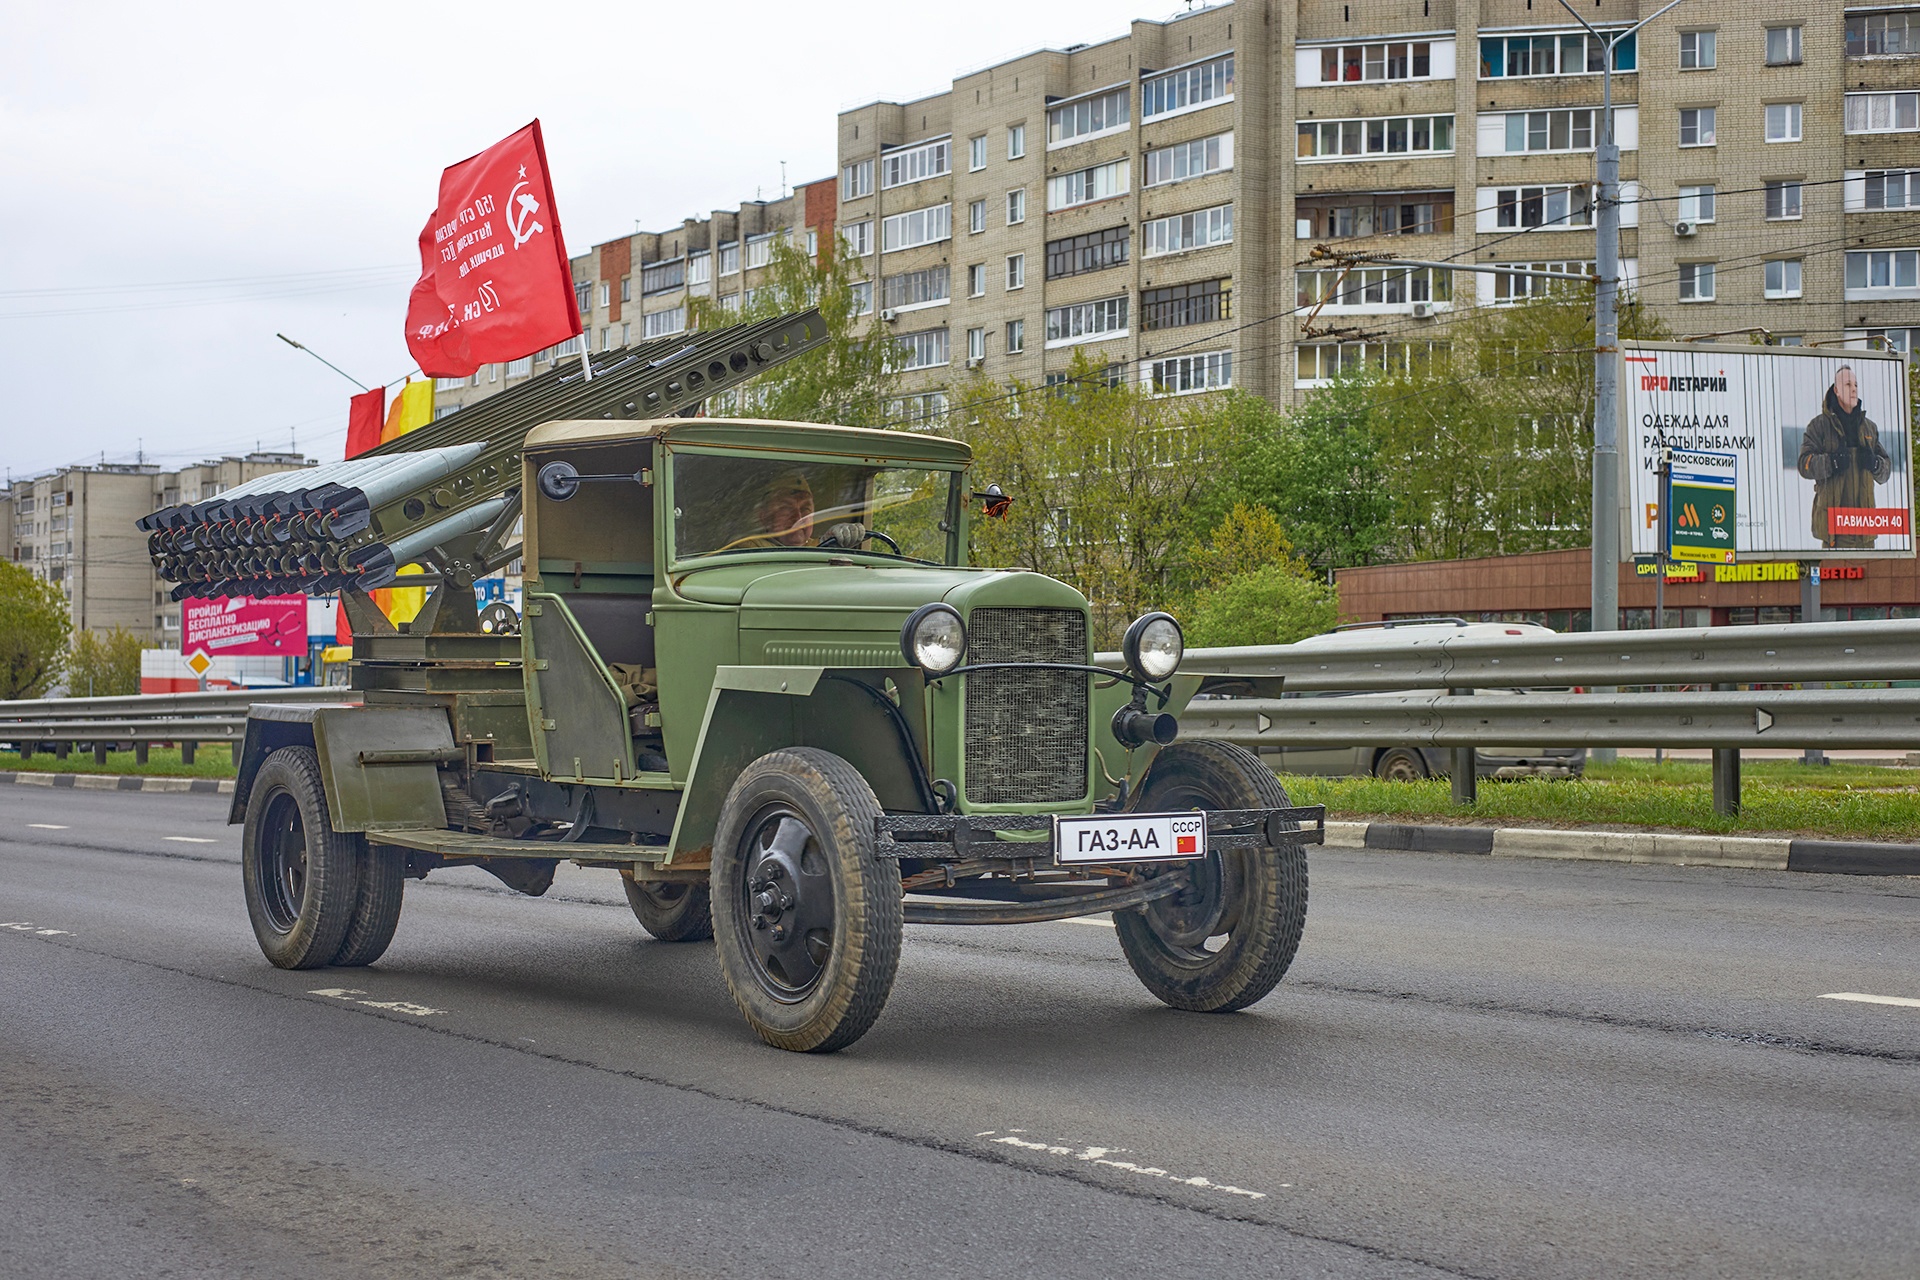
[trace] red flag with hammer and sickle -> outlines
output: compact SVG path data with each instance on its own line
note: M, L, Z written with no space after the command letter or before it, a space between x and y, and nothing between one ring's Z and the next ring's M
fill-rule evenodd
M406 324L406 344L423 372L434 377L470 376L481 364L518 359L582 333L570 267L549 182L540 126L537 119L501 142L443 171L437 208L418 238L423 272L411 293Z

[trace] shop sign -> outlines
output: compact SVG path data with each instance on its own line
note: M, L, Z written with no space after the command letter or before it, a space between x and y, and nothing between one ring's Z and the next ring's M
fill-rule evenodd
M1736 454L1672 449L1667 496L1668 552L1669 559L1731 565L1736 559L1738 458Z

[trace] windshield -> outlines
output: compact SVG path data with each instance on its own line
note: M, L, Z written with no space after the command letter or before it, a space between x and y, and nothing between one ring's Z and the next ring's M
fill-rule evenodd
M865 551L948 564L950 512L958 508L954 490L961 477L959 472L900 465L771 460L751 455L673 453L675 555L680 557L721 552L815 548L832 535L840 551L856 540ZM849 532L842 527L851 524L862 528Z

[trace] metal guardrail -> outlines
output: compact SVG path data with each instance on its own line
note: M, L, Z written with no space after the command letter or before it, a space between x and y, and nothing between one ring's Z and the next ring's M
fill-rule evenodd
M121 743L131 744L142 762L153 743L180 743L184 760L191 764L197 743L238 743L243 739L249 706L262 703L319 704L359 700L356 692L338 687L292 687L228 691L8 701L0 702L0 741L28 756L41 749L63 757L77 744L88 745L102 764L108 748Z

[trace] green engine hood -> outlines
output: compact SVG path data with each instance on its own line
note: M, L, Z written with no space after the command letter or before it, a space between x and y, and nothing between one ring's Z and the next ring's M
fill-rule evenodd
M690 601L738 606L742 630L875 631L896 634L908 614L923 605L943 600L965 614L976 606L1085 608L1084 598L1070 586L1032 572L868 563L777 566L760 561L694 570L674 584L676 593Z

